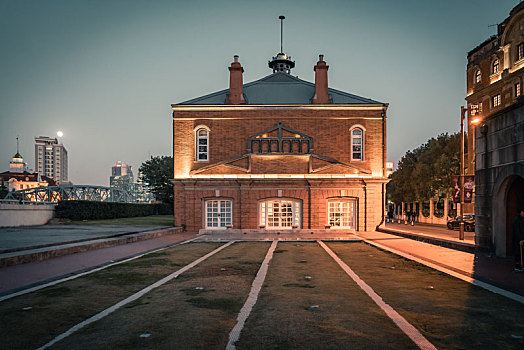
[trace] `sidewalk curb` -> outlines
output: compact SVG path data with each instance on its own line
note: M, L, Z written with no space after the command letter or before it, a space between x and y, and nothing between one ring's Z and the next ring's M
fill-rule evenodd
M61 246L50 247L51 249L40 248L32 250L41 250L29 253L19 252L22 254L0 258L0 268L21 264L45 260L61 256L120 245L156 238L180 232L184 229L180 227L175 227L171 228L163 229L152 231L148 230L136 233L123 237L120 236L111 238L102 239L98 238L79 244L71 244L67 243Z
M377 231L380 232L399 236L423 242L448 248L462 251L470 253L475 253L479 249L473 244L462 242L458 242L450 240L418 234L410 233L403 231L394 229L386 228L378 228Z

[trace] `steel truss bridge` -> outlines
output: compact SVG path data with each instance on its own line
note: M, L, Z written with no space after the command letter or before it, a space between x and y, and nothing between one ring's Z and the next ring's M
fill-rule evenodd
M129 203L134 201L131 195L126 191L120 189L105 187L86 185L72 185L70 186L46 186L21 190L7 193L9 194L3 200L27 202L40 202L55 203L62 200L80 200L93 201L114 202Z

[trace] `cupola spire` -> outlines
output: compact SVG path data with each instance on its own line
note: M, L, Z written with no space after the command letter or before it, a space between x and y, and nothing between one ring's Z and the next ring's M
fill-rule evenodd
M269 67L273 69L273 73L279 72L283 72L289 74L291 70L295 66L295 62L291 61L291 57L284 54L283 47L283 20L286 18L282 14L279 18L281 22L280 51L276 56L272 58L272 60L268 62Z

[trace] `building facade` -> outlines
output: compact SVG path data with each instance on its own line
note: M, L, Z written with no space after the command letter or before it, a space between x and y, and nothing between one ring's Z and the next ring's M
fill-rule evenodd
M243 69L236 55L230 67L230 85L228 89L173 105L174 203L175 224L184 226L190 231L223 229L254 230L333 230L358 231L373 230L384 221L384 208L386 176L386 118L387 104L328 88L328 67L321 54L314 68L315 84L305 81L289 74L296 63L282 52L268 62L273 73L254 82L243 84Z
M59 184L63 184L68 182L68 156L67 151L63 144L59 143L57 139L43 136L35 137L35 168L38 173L55 180Z
M524 206L524 103L521 96L524 73L524 3L520 3L510 11L510 15L499 25L497 33L468 53L467 78L467 102L471 111L468 124L468 174L475 176L476 243L480 246L492 250L499 256L510 256L515 253L511 243L512 239L511 222L517 213L517 209ZM474 118L479 118L480 123L476 125L472 123Z

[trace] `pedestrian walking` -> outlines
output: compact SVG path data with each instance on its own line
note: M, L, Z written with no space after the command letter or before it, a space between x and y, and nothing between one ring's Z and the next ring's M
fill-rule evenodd
M518 210L519 211L513 222L512 229L513 247L515 258L515 270L520 271L524 271L522 251L524 242L524 206Z

